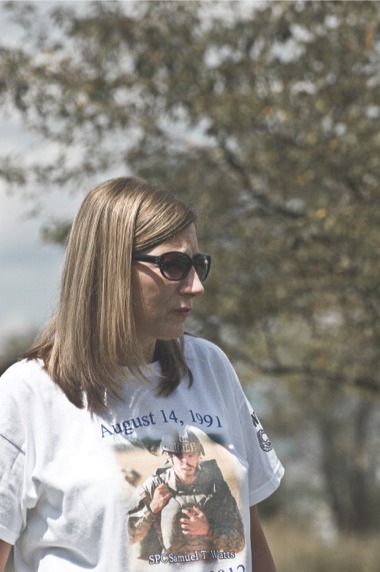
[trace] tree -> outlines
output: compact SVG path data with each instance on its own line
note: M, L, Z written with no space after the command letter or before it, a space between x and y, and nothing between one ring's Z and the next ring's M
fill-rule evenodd
M367 390L377 399L380 386L380 293L378 276L380 212L379 106L380 74L379 27L380 5L368 2L142 2L96 2L79 10L58 2L42 14L37 5L10 4L12 12L27 34L22 49L1 49L0 85L1 103L18 112L27 126L52 144L52 157L33 165L14 164L11 157L3 158L0 174L11 184L23 182L35 190L54 184L66 189L88 188L88 180L126 170L159 182L194 202L204 214L198 233L215 259L207 295L198 306L195 326L224 347L248 372L286 379L293 389L295 379L301 389L289 393L304 408L306 387L316 391L312 407L306 407L318 427L325 461L322 467L339 527L364 530L371 500L378 495L380 484L374 477L380 461L374 458L364 471L371 496L351 495L349 501L343 500L344 482L353 489L363 453L342 446L343 428L361 427L364 410L368 416L361 446L367 452L378 423L378 407L370 405ZM331 471L332 459L340 456L357 468L349 472ZM356 390L350 426L339 411L352 407L348 393ZM337 423L333 441L325 429ZM329 400L329 410L320 415L325 398ZM55 229L47 229L46 234L54 237Z

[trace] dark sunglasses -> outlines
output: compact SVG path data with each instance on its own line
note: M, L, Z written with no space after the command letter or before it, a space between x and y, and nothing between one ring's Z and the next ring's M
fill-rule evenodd
M181 281L187 277L192 267L193 266L201 282L204 282L208 276L211 264L211 257L207 254L199 253L192 258L185 253L176 251L170 251L158 256L133 253L132 258L133 260L138 261L150 262L159 266L161 274L167 279L171 281Z

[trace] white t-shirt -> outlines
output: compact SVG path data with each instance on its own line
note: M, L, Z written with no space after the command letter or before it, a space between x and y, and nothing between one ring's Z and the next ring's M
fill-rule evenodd
M69 572L88 569L98 572L158 572L184 570L191 572L212 572L216 570L247 572L251 570L249 531L249 507L260 502L277 489L283 474L283 469L260 423L247 401L231 364L219 348L201 339L185 336L185 355L194 379L192 387L185 378L169 397L157 397L158 375L151 374L151 383L124 383L120 399L110 397L105 415L90 414L86 409L77 409L50 378L39 361L22 361L10 367L0 380L0 538L15 545L16 572ZM244 539L231 549L227 534L225 545L209 546L206 551L195 541L193 551L171 552L158 543L153 526L143 539L131 538L128 529L128 512L141 487L155 479L169 466L163 444L176 433L182 435L192 431L202 444L203 452L198 470L209 466L210 475L228 487L241 517ZM194 505L212 494L204 468L201 483L193 495ZM166 523L161 515L159 523L145 506L148 521L158 529ZM211 514L207 516L211 531L221 525ZM177 486L173 483L172 498L177 498ZM192 493L186 490L187 503ZM159 364L152 365L159 374Z

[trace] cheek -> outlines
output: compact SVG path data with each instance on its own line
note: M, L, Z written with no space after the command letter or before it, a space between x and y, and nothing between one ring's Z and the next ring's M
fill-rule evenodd
M166 307L167 301L170 296L170 292L168 288L164 288L160 278L155 276L151 277L142 273L137 272L134 278L132 291L134 312L136 316L141 318L145 316L148 318L163 312Z
M142 328L146 330L147 315L151 313L149 299L147 298L146 289L143 284L141 280L137 279L138 280L134 280L132 290L132 304L135 323L138 330Z
M140 306L142 311L149 315L153 317L154 315L161 314L166 306L166 301L164 295L156 288L142 288L138 295L140 300Z

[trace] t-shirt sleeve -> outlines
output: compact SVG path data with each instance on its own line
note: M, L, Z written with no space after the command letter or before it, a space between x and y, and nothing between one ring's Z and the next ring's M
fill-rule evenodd
M254 411L243 390L234 368L223 352L219 349L219 365L223 364L224 373L221 377L230 388L225 388L229 405L228 409L233 417L231 425L234 432L234 441L241 444L240 448L247 463L250 505L252 506L262 501L273 493L279 486L284 473L284 468L279 460L267 434Z
M262 501L272 494L279 486L284 473L284 468L279 460L270 440L246 396L241 406L240 417L240 422L246 429L243 433L248 459L249 467L250 506L252 506Z
M0 538L10 544L14 544L25 524L26 510L23 506L25 474L25 432L17 402L12 393L11 375L6 374L0 380Z

